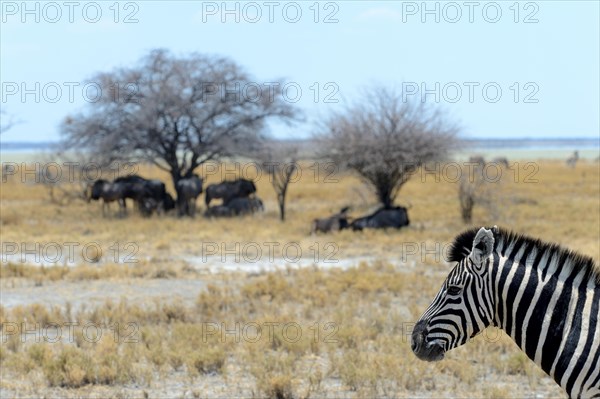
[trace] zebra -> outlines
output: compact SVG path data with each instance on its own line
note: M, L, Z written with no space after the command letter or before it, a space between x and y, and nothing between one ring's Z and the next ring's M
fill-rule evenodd
M458 263L449 274L435 298L413 328L411 347L416 356L422 360L437 361L443 359L445 352L463 344L490 325L502 328L528 356L560 385L570 397L600 398L600 269L591 258L549 243L495 227L467 230L456 238L449 252L449 261Z

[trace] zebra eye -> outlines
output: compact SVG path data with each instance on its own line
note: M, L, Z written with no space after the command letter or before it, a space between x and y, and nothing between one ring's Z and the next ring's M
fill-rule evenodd
M449 286L447 289L447 294L450 295L455 296L460 294L462 290L462 288L458 286Z

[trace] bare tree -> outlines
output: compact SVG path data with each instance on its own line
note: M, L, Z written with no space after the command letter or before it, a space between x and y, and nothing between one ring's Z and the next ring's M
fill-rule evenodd
M263 169L268 175L276 194L280 213L280 220L285 222L285 204L289 185L294 177L297 176L298 170L297 157L298 151L296 147L284 142L279 142L271 141L264 144L261 150L256 156L261 164Z
M102 95L83 112L66 118L61 128L70 147L85 148L105 155L112 160L145 160L170 173L175 187L180 179L192 176L195 169L205 162L232 155L253 145L262 139L262 133L266 119L275 118L290 121L296 116L295 109L281 97L281 85L276 82L261 84L256 83L239 65L228 59L194 54L184 57L176 57L163 50L154 50L136 66L98 74L92 81L100 88Z
M400 189L420 166L427 162L437 161L445 158L456 142L458 126L448 121L440 110L426 103L406 100L402 94L389 89L379 87L366 91L360 100L340 111L332 114L325 122L322 131L318 136L323 149L323 155L333 160L337 165L354 171L369 185L374 189L378 199L386 208L391 207Z

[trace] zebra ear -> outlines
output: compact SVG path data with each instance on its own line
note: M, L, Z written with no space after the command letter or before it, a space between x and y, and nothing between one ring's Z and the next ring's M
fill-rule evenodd
M494 237L492 231L482 227L477 233L473 241L473 246L471 252L469 256L477 272L478 271L483 271L485 264L486 259L490 256L493 250L494 246Z

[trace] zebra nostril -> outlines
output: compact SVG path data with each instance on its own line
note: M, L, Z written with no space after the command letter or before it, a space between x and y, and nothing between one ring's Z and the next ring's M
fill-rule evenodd
M411 343L411 347L412 351L416 353L421 350L425 338L423 334L419 332L415 332L412 336Z
M425 339L426 323L422 321L417 322L412 332L411 341L411 348L414 353L418 353L422 348Z
M411 343L411 348L413 351L414 352L418 349L418 345L416 341L413 339Z

